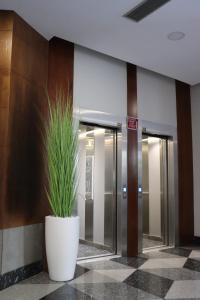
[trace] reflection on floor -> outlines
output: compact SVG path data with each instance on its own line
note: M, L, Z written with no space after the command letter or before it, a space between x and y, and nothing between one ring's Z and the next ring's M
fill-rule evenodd
M109 255L112 254L108 251L104 249L100 249L94 246L90 245L88 245L80 243L79 246L78 258L89 257L94 256Z
M184 248L172 248L153 251L132 258L120 257L105 258L82 261L77 264L75 277L72 281L65 283L55 283L49 280L47 273L42 273L22 282L0 292L0 300L36 300L40 299L47 300L78 300L100 300L149 299L186 299L200 299L200 250L196 248Z
M143 249L154 247L162 246L163 244L163 242L161 241L154 240L146 238L143 237Z

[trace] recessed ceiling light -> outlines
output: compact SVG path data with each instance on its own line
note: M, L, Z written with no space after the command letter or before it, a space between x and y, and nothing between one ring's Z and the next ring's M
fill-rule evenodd
M185 37L185 33L181 32L171 32L171 33L167 35L169 36L167 36L169 40L175 41L183 39Z

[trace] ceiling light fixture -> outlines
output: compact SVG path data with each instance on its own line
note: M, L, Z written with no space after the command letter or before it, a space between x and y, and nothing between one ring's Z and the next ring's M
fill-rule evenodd
M185 33L181 32L171 32L171 33L167 35L169 36L167 36L169 40L175 41L183 39L185 37Z

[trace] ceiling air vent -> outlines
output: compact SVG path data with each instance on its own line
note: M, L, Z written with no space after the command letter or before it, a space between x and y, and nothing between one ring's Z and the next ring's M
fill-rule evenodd
M146 0L144 1L143 1L133 9L126 14L125 17L129 18L134 21L137 22L141 21L143 19L158 9L165 4L171 0Z

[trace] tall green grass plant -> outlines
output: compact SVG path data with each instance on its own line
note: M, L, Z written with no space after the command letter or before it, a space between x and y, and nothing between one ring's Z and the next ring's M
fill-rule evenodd
M72 106L68 103L71 103L71 96L63 93L59 92L56 97L54 105L49 99L49 117L45 132L46 132L45 142L48 180L48 184L46 189L49 202L54 216L61 217L70 217L72 214L76 198L78 181L77 176L78 150L78 127L73 118L73 113Z

